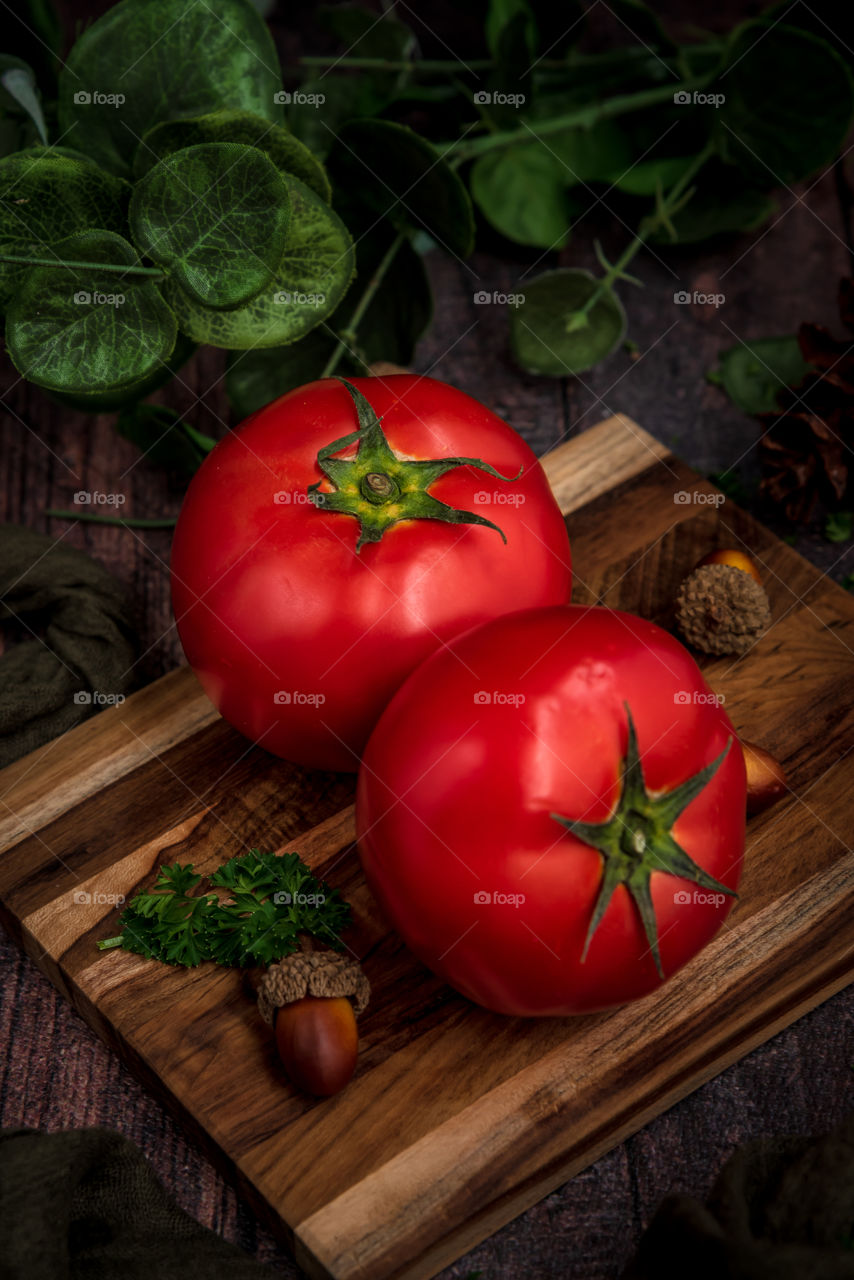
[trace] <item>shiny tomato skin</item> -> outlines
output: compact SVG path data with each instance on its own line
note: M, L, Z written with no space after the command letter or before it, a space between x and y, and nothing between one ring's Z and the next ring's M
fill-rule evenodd
M425 964L464 995L492 1010L511 1015L568 1015L608 1008L642 996L661 984L638 911L624 884L618 885L582 961L582 951L602 877L603 856L556 822L551 813L590 823L606 822L617 804L628 733L625 702L633 715L647 790L669 792L717 757L734 740L719 770L673 824L673 836L700 866L733 891L739 883L745 838L745 765L732 725L685 647L653 623L603 607L564 606L520 611L475 628L426 661L401 687L379 721L364 754L357 787L356 821L361 861L369 885L390 923ZM665 978L685 963L715 935L734 900L721 893L715 899L686 879L654 870L650 883Z
M254 414L215 447L190 484L176 529L172 555L172 596L177 625L186 656L212 701L231 724L269 751L308 766L353 771L372 727L399 684L431 651L477 623L516 608L567 600L571 590L570 550L565 523L534 453L513 429L477 401L443 382L415 375L351 379L379 415L390 446L398 455L425 459L455 456L483 459L504 475L524 474L508 483L466 466L448 472L429 487L431 494L444 503L480 514L501 527L508 543L489 527L424 520L402 521L357 554L358 521L348 514L320 510L305 499L308 486L326 480L316 462L317 451L358 428L354 405L341 381L329 378L298 388ZM503 495L496 503L477 498L482 493ZM353 457L355 445L335 456Z

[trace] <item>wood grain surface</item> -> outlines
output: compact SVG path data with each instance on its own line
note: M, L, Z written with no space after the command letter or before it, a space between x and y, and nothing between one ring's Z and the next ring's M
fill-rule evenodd
M611 419L546 456L545 465L568 521L576 570L575 599L629 608L668 625L674 584L713 545L744 545L759 559L772 602L773 628L745 658L703 661L705 673L741 733L768 746L785 764L793 790L782 804L751 821L741 901L714 942L659 992L622 1010L575 1019L511 1020L471 1006L422 968L387 928L363 883L353 845L351 777L302 771L253 747L213 715L187 671L168 676L0 774L4 805L26 819L6 822L0 862L0 913L7 928L96 1030L174 1111L293 1246L299 1263L312 1275L352 1280L429 1276L692 1089L849 981L854 967L854 857L846 848L846 803L853 784L854 600L728 501L718 505L716 492L628 418ZM354 904L354 925L347 939L373 981L374 999L362 1019L360 1065L345 1093L320 1103L296 1094L281 1076L270 1039L236 973L205 966L187 973L124 953L98 954L93 942L115 931L111 894L128 896L151 880L161 861L191 861L204 872L245 847L294 848Z

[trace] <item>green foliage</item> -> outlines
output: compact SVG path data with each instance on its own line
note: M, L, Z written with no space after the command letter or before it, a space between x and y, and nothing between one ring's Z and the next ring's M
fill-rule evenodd
M824 538L833 543L843 543L851 540L854 535L854 513L842 511L831 513L827 516L824 529Z
M137 893L120 916L121 935L98 943L101 950L117 947L167 963L192 967L206 960L229 966L269 964L297 951L300 934L307 934L333 949L342 950L341 932L350 922L350 907L336 891L316 878L295 852L278 855L254 851L228 860L210 878L211 887L226 891L222 894L197 892L202 878L190 865L163 866L151 891Z
M707 374L708 380L721 387L737 407L752 415L779 412L778 398L780 391L787 387L796 387L810 370L808 363L803 359L797 337L793 335L752 340L721 351L719 368Z

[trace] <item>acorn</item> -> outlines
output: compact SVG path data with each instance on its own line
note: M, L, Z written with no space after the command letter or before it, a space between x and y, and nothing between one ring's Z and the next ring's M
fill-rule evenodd
M752 576L756 582L761 584L761 577L759 569L755 561L744 550L733 548L719 548L703 557L694 568L698 568L708 564L727 564L744 571Z
M684 637L693 647L710 654L744 654L770 625L771 616L768 598L762 585L749 573L731 564L713 563L699 566L682 582L677 599L677 623Z
M785 795L788 789L785 773L780 762L764 749L742 738L741 743L746 768L747 786L747 814L751 816L760 813L775 803Z

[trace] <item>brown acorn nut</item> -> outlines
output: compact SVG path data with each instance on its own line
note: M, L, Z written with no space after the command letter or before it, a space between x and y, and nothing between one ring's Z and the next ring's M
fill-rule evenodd
M278 1008L276 1013L275 1032L277 1049L287 1075L296 1087L315 1096L330 1096L344 1088L354 1074L358 1052L358 1035L353 1004L348 997L323 997L307 996Z
M732 565L715 563L698 567L681 583L677 599L677 623L686 640L696 648L711 654L744 654L771 624L769 601L763 587L752 575Z
M754 560L745 552L739 549L731 548L720 548L703 557L694 568L699 568L709 564L726 564L744 571L752 576L756 582L761 584L761 577L759 569Z
M788 789L785 773L780 763L768 751L743 739L741 743L747 774L747 814L751 816L760 813L775 803L785 795Z

